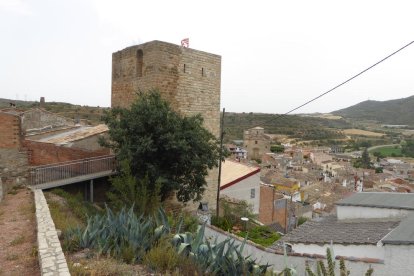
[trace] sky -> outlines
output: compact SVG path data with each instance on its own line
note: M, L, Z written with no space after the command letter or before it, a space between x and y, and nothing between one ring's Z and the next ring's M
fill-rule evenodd
M284 113L325 92L414 40L413 1L353 0L342 1L324 0L305 0L283 1L276 0L246 1L150 0L146 1L134 0L0 0L0 98L38 101L42 95L48 101L57 101L90 106L110 106L111 96L111 63L112 53L130 46L154 40L159 40L179 44L183 38L190 38L190 48L222 55L221 94L221 107L230 112ZM295 113L329 112L350 106L366 100L386 100L414 96L414 43L402 51L351 82L296 111Z

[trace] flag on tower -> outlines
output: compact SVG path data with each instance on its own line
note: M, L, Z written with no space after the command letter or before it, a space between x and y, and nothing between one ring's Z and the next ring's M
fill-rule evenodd
M181 42L181 46L184 47L188 48L189 46L189 38L184 38L186 39L182 39Z

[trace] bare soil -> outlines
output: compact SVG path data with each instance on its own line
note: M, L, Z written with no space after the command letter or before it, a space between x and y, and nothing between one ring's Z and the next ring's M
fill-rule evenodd
M385 135L384 133L381 133L369 131L358 129L346 129L342 131L346 134L344 135L361 135L366 136L381 137Z
M0 205L0 275L28 275L32 276L40 275L40 272L37 255L37 247L36 226L34 200L34 194L28 189L23 187L18 189L12 189L4 198Z

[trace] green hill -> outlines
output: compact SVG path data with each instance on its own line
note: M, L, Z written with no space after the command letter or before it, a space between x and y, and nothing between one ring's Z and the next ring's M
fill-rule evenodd
M44 108L48 111L61 115L68 118L77 119L75 118L88 120L92 125L102 123L101 119L104 110L109 108L96 107L76 105L68 103L58 102L46 102ZM10 103L15 104L16 108L22 110L39 107L39 102L27 101L22 101L6 99L0 98L0 108L6 108L10 107Z
M342 119L334 120L312 117L306 117L295 115L288 115L280 116L276 114L252 113L226 113L224 123L225 136L227 140L242 139L243 137L243 131L253 127L259 126L265 128L265 133L276 134L282 134L287 135L292 138L298 138L304 140L335 139L340 139L345 137L340 131L341 129L350 128L351 126L348 122Z
M414 95L409 97L400 99L385 101L376 101L368 100L347 108L332 112L332 114L338 115L350 120L357 121L365 121L369 120L384 124L414 125Z

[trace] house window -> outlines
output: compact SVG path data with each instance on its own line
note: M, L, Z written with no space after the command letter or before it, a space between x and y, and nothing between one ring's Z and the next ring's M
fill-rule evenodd
M257 144L257 141L255 141L255 144Z
M183 72L186 73L186 64L184 64L183 67Z
M143 67L143 52L142 50L138 50L137 53L137 59L136 76L138 77L142 77L143 69L142 71Z
M204 76L204 68L202 68L201 75Z
M255 189L253 189L255 188L251 189L250 197L251 199L255 198Z

